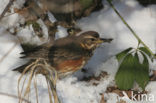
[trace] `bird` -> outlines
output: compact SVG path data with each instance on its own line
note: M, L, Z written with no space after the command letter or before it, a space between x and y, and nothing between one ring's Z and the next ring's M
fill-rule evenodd
M45 44L38 46L31 50L20 53L25 55L20 58L28 58L30 61L27 63L15 69L13 69L13 71L17 71L21 73L24 71L24 68L31 64L34 61L38 58L42 58L46 60L46 62L56 70L59 78L63 78L74 73L75 72L83 68L87 63L89 59L93 56L94 52L95 49L100 46L100 44L107 42L109 43L114 39L110 38L100 38L100 36L98 32L94 31L85 31L87 32L78 33L77 35L73 35L65 37L55 40L55 42L50 47Z

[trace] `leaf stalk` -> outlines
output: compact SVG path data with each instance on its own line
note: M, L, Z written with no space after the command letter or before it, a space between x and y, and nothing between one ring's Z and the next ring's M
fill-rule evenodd
M138 41L139 42L149 51L154 58L156 58L155 54L154 54L150 48L144 43L136 33L125 20L120 14L113 4L112 4L111 0L107 0L107 1L111 7L120 18L122 21L131 32L133 35Z

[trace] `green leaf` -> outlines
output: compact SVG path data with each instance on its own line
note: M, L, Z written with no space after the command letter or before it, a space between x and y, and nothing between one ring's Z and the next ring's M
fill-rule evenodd
M143 54L144 59L142 65L139 61L139 58L137 52L135 55L135 59L136 57L135 62L135 79L136 81L143 90L145 89L145 87L147 84L149 80L149 63L147 58L145 54L141 52L142 56Z
M131 89L133 85L135 79L134 76L135 78L134 71L134 56L133 58L132 54L128 54L124 59L121 64L116 74L115 79L117 85L119 89L126 90Z
M138 48L138 49L145 53L150 57L152 56L150 52L144 47L142 47Z
M122 59L123 59L130 50L132 50L131 46L130 48L127 49L117 54L116 57L119 63Z

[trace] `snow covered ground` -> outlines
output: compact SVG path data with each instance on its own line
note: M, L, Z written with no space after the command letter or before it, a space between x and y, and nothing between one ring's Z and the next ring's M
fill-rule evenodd
M104 44L99 48L95 52L95 54L86 66L88 73L83 73L80 71L77 72L72 76L66 78L57 82L57 91L62 102L63 103L100 103L101 97L100 93L104 93L104 97L107 101L107 103L115 103L121 98L117 94L113 93L105 93L107 87L113 85L114 85L114 77L118 67L118 63L114 55L119 52L129 47L137 47L137 41L131 33L121 21L111 8L107 5L105 5L105 8L100 11L93 13L88 17L82 19L78 21L78 24L84 31L89 30L94 30L100 33L102 37L110 38L110 37L114 39L111 44ZM18 26L18 22L23 20L18 14L14 14L10 16L3 19L0 23L0 103L17 103L18 100L9 96L3 95L2 93L12 94L13 95L17 95L17 82L20 75L12 71L11 70L15 67L19 66L26 61L19 59L20 55L19 53L23 50L17 41L17 38L10 34L6 29L10 29ZM130 25L136 32L139 36L150 48L155 54L156 52L156 9L156 5L152 5L147 7L143 7L134 0L115 0L115 6L121 14ZM46 83L44 77L40 75L38 77L39 99L40 103L49 103L49 98ZM128 103L156 103L156 82L151 82L147 85L146 89L150 94L154 96L154 101L135 102L126 98L122 98ZM107 71L108 75L99 81L93 81L88 82L84 81L80 81L80 79L86 76L93 75L97 76L103 71ZM7 0L0 0L0 14L7 4ZM60 27L60 30L57 37L64 37L63 32L65 32L64 28ZM21 7L23 0L19 0L16 2L14 4L15 7ZM32 35L31 28L26 28L25 35ZM33 89L31 92L31 98L36 98L35 97L35 93ZM156 69L156 63L150 65L151 69ZM93 85L94 82L100 83L97 86ZM37 102L33 99L32 99L32 103ZM21 32L24 33L24 30Z

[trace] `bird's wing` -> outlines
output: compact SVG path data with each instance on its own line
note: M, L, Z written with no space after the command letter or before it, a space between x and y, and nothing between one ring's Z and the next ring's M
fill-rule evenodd
M53 47L51 48L49 53L48 56L49 60L52 65L57 65L66 60L77 60L81 58L82 58L83 54L83 53L80 48L75 47L77 46L71 45L71 47L66 46L62 47Z
M49 50L47 47L41 46L37 46L39 47L36 47L31 50L22 52L21 54L25 55L20 58L26 58L33 59L42 58L47 59Z

